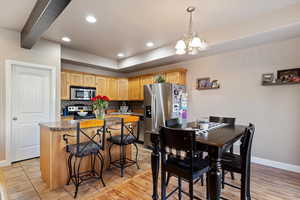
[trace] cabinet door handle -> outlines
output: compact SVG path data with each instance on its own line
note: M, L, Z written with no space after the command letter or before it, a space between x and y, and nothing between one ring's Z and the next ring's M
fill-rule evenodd
M13 121L17 121L19 119L17 117L13 117L12 119Z

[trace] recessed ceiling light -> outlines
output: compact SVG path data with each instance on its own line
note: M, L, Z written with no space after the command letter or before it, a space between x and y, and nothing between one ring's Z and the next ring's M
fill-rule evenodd
M117 56L121 58L122 57L124 57L124 54L122 53L118 53Z
M152 42L147 42L146 45L148 47L153 47L154 45L154 43Z
M71 39L68 37L62 37L62 41L67 42L71 42Z
M96 17L95 17L91 15L90 15L86 17L86 21L90 23L96 23L97 20Z

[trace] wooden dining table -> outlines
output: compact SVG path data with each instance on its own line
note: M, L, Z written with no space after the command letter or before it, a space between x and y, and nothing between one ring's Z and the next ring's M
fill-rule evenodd
M245 128L248 126L240 125L231 126L227 125L223 125L209 130L207 134L197 134L195 142L197 147L201 150L205 149L208 154L208 158L210 162L210 170L207 175L208 175L208 200L219 200L221 196L222 168L221 163L221 159L222 153L241 138L244 134ZM160 163L160 149L159 134L156 132L151 132L151 139L152 147L151 162L153 191L152 200L159 200L158 189L158 182ZM195 122L185 124L182 128L193 129L197 130ZM247 199L245 191L241 191L241 200Z

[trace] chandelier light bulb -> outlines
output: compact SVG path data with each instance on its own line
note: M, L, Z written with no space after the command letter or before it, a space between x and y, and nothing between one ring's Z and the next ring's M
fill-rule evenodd
M190 46L193 48L201 48L202 43L201 45L202 42L200 38L196 36L195 38L194 36L190 43Z
M185 50L186 49L186 45L184 41L183 40L179 40L176 45L175 48L175 49L180 50Z

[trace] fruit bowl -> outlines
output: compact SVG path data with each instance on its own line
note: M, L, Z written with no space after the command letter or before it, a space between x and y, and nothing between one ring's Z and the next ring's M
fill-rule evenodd
M88 113L89 112L77 112L78 115L82 117L86 116Z

